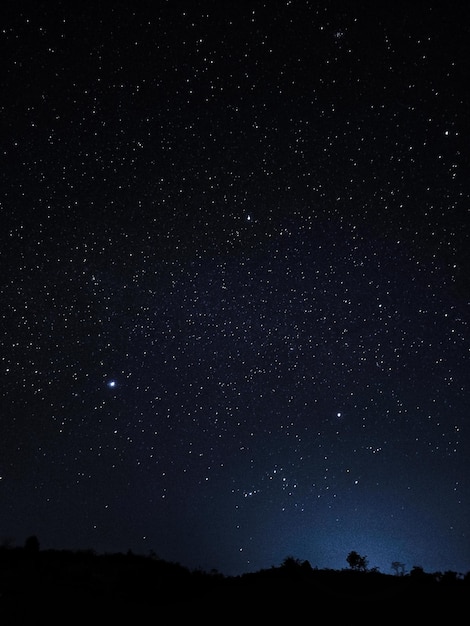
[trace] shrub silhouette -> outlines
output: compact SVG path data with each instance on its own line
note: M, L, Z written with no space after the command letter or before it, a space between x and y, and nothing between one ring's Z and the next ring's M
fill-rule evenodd
M40 548L40 544L38 539L37 536L33 535L28 537L25 541L24 548L27 552L32 553L38 553Z

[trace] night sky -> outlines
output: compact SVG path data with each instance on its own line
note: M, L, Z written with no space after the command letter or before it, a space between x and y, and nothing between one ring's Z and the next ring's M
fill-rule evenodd
M217 1L170 2L3 2L0 11L1 75L0 259L1 267L0 544L19 545L35 534L42 548L154 554L187 567L236 575L280 565L287 556L309 561L312 567L342 569L351 550L367 557L368 565L390 574L393 560L431 572L470 572L470 258L470 82L470 8L466 3L401 2Z

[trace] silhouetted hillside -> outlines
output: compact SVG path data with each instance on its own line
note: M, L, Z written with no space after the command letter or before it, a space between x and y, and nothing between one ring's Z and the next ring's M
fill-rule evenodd
M132 553L99 555L92 551L73 551L41 550L33 541L21 548L0 548L0 608L4 623L19 623L27 617L72 620L80 615L128 617L148 616L181 618L202 617L223 623L228 617L254 623L256 615L271 619L282 617L294 619L310 615L312 619L327 611L330 617L342 617L352 624L376 623L384 618L404 619L412 611L416 618L440 617L450 624L460 613L470 590L470 575L460 576L453 572L427 574L417 567L408 575L386 575L375 571L321 570L289 557L281 566L230 578L216 572L191 571L177 563L166 562L154 556L140 556Z

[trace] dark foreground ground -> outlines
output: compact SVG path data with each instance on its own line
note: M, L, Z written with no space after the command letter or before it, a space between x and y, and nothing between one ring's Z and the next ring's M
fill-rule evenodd
M226 577L217 573L191 572L177 564L168 563L155 558L121 554L97 556L91 552L76 553L47 551L29 554L22 550L0 550L0 626L42 623L53 624L82 624L87 621L109 624L116 620L134 624L164 624L197 619L209 624L222 624L237 621L247 624L266 624L274 620L315 624L341 620L346 624L372 624L417 622L422 626L439 622L448 625L464 623L469 609L470 579L452 573L394 576L371 572L320 570L311 568L307 562L288 568L283 566L237 577Z

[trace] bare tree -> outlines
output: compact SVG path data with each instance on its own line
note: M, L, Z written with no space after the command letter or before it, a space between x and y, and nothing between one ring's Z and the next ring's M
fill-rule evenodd
M394 571L397 576L403 576L405 573L405 564L397 561L393 561L395 562L392 562L391 567Z

